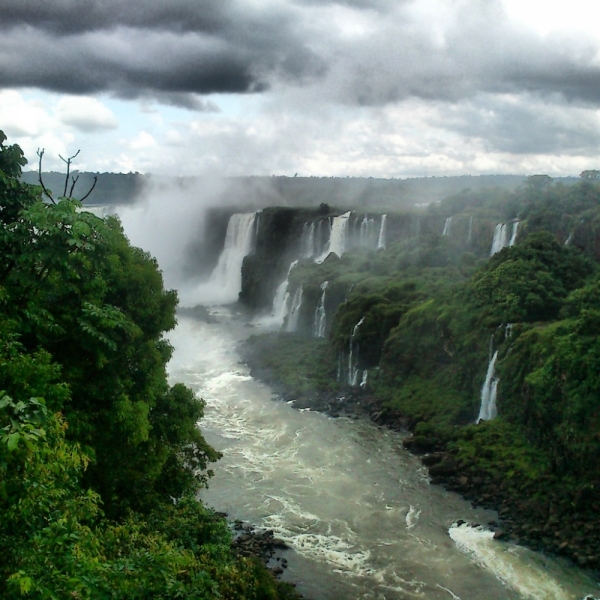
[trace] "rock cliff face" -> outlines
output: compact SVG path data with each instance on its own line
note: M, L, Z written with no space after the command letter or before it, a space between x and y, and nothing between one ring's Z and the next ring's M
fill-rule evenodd
M242 290L240 294L240 302L252 310L267 310L271 308L277 286L284 278L291 262L299 256L303 225L309 219L317 219L318 211L281 207L279 208L268 208L261 211L257 218L255 248L253 253L245 257L242 268Z
M254 251L244 258L242 270L242 290L238 300L253 311L267 311L271 309L277 288L284 281L293 261L307 261L321 263L335 258L329 256L331 252L339 258L348 250L382 251L396 243L422 240L444 235L455 246L483 257L489 254L496 223L490 219L474 219L461 215L453 220L451 228L446 227L447 219L434 215L345 212L323 205L315 209L279 207L266 208L258 213ZM212 214L207 225L206 244L214 249L205 258L206 267L216 264L214 246L224 235L223 212ZM304 290L306 301L301 310L299 331L311 329L312 316L321 295L319 284ZM334 288L326 295L327 313L344 301L347 289Z

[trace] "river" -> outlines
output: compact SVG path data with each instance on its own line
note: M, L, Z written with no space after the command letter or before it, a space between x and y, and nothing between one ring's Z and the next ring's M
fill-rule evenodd
M370 599L375 600L439 599L480 600L520 599L575 600L590 594L600 595L598 586L581 571L562 562L507 543L494 541L486 525L497 518L493 512L473 508L464 499L429 483L427 474L418 460L403 449L400 436L366 422L297 410L274 397L269 387L253 379L235 351L237 343L250 334L260 332L260 326L252 326L225 307L211 307L217 323L207 323L183 317L169 337L175 350L169 366L170 379L188 384L207 404L201 427L207 440L225 455L215 467L216 475L201 495L203 501L233 518L271 529L292 547L285 579L297 582L299 591L312 600ZM461 519L470 525L452 525Z

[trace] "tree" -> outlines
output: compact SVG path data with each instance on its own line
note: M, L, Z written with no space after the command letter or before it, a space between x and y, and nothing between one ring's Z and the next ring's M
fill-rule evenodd
M580 177L585 180L588 181L597 181L600 177L600 170L585 170L580 173Z
M114 515L128 508L149 507L149 499L169 492L174 497L193 492L206 482L208 464L220 456L207 444L195 426L204 408L202 402L178 386L171 390L167 384L165 366L172 352L163 334L175 325L176 292L165 290L157 262L145 252L130 245L116 217L102 219L82 210L80 201L61 197L48 204L41 200L41 188L20 183L18 177L25 160L18 146L5 146L2 133L0 147L0 241L0 263L5 268L0 274L0 310L13 329L26 356L51 356L70 392L69 398L55 394L47 397L49 410L62 411L70 425L66 437L79 443L91 462L84 478L102 497L107 512Z

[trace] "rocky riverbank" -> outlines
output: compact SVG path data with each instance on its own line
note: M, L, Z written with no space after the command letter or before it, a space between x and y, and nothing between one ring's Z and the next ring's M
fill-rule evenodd
M432 484L442 485L449 490L460 494L475 505L498 511L498 522L487 524L494 529L496 538L569 558L582 568L591 569L596 576L600 567L600 487L578 486L577 482L561 481L558 476L545 475L541 478L527 477L516 471L504 472L488 468L485 448L480 456L470 456L462 450L460 436L441 436L434 432L424 431L403 415L390 410L375 396L360 389L349 387L332 391L319 390L303 391L287 387L275 371L264 366L259 355L246 344L240 350L254 377L270 385L282 400L290 402L295 408L322 411L333 417L367 418L379 425L409 436L403 440L404 447L419 456L428 469ZM472 431L480 427L482 431L488 424L470 426Z

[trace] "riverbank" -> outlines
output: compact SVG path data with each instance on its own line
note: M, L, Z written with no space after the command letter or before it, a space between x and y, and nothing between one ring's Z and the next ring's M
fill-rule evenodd
M450 429L437 429L426 423L417 423L392 408L368 390L335 384L335 367L325 360L324 346L311 340L303 341L271 334L252 337L238 348L253 377L269 384L282 400L292 403L295 408L322 411L333 417L367 418L379 425L398 432L413 434L403 440L404 447L420 457L429 472L431 483L441 485L471 501L473 505L498 511L498 522L490 524L497 538L570 559L578 566L589 570L591 576L597 578L600 567L600 496L595 487L552 474L530 445L508 424L499 419L475 425Z

